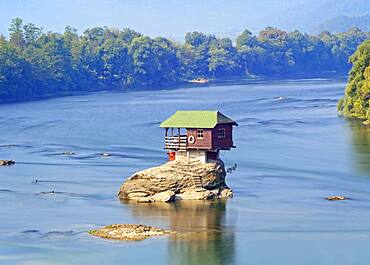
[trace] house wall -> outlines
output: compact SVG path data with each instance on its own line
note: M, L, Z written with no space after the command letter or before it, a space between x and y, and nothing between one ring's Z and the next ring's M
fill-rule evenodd
M213 128L211 133L212 137L212 149L229 149L233 146L232 133L232 129L233 129L231 124L220 124ZM218 130L223 128L224 130L225 128L225 138L221 139L218 138Z
M195 161L199 161L203 163L206 163L207 161L206 151L192 150L188 151L177 151L176 154L176 161L181 161L179 160L190 162Z
M187 129L187 136L189 140L189 136L194 136L195 140L194 144L192 144L188 142L188 148L201 149L208 149L206 150L212 149L212 129L204 129L204 134L203 139L198 139L197 136L197 129Z
M233 145L232 133L233 127L231 124L221 124L212 129L204 129L204 134L203 139L197 138L197 129L188 129L186 134L189 140L189 136L193 136L195 139L195 143L192 144L188 142L187 146L191 149L203 149L207 150L226 149L230 149ZM219 139L218 136L218 129L225 129L225 138Z

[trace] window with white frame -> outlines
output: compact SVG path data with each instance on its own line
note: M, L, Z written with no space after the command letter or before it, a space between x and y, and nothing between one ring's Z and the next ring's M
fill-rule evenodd
M203 139L204 135L204 130L202 129L197 129L197 138L199 139Z
M225 137L225 129L223 128L219 129L218 130L218 139L224 139Z

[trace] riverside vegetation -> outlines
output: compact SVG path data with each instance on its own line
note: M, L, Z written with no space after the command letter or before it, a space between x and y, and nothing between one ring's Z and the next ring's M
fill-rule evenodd
M339 101L338 106L339 112L348 117L356 118L367 119L367 124L369 124L370 114L370 41L368 40L359 46L356 52L351 56L350 60L353 64L353 68L350 72L349 80L346 89L344 98Z
M42 97L88 91L111 90L134 87L149 87L175 84L198 77L209 78L242 77L255 75L264 76L303 74L309 75L326 72L346 73L349 69L348 59L360 43L369 38L370 34L355 28L343 33L333 34L326 31L317 36L313 36L296 31L289 33L269 26L256 35L245 29L237 39L234 45L230 38L220 38L199 32L191 32L186 34L184 43L178 43L164 37L150 38L128 28L122 30L104 27L97 27L85 30L82 34L78 34L76 29L68 26L63 33L47 32L32 23L24 24L21 18L14 18L9 29L9 37L0 36L0 101L27 100Z

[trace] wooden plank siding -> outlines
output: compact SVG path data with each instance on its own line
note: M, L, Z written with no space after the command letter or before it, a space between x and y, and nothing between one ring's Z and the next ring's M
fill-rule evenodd
M213 128L212 131L212 149L216 150L217 149L222 149L227 150L233 147L232 129L233 129L231 124L220 124ZM221 129L225 129L225 138L218 138L218 130Z
M195 141L193 144L188 141L187 146L188 149L211 150L215 150L219 149L228 150L233 147L232 133L232 129L233 129L231 124L221 124L212 129L203 129L203 138L199 139L197 136L197 129L187 129L187 137L192 136L194 137ZM218 138L218 129L225 129L225 138Z
M193 144L188 141L188 143L187 147L191 149L198 149L211 150L212 148L212 129L203 129L203 139L198 139L197 134L197 129L187 129L187 137L193 136L195 140L195 141Z
M165 149L176 150L186 150L187 148L187 136L185 135L180 135L180 138L177 134L177 136L165 136Z

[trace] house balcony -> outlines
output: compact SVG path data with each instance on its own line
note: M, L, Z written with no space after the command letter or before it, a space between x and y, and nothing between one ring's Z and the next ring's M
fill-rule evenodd
M174 150L186 150L187 148L187 136L185 135L176 135L174 136L166 136L165 139L165 149Z

